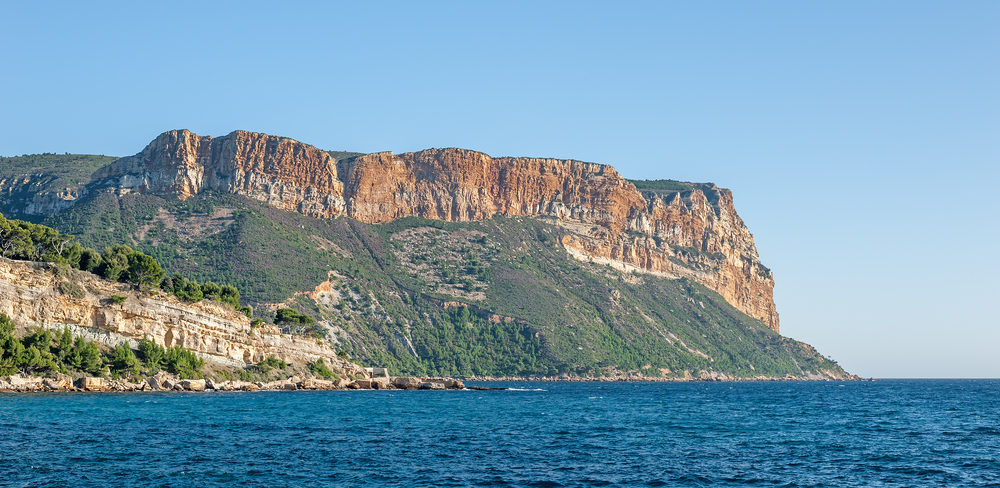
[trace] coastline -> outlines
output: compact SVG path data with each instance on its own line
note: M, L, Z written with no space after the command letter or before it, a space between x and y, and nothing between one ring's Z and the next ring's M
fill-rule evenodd
M822 376L818 375L773 377L762 376L750 377L739 377L731 376L721 373L704 373L698 376L687 375L683 377L660 377L637 375L595 376L529 376L525 377L507 376L500 377L486 376L461 377L463 381L478 382L618 382L763 382L786 381L874 381L874 378L866 378L850 374L843 376Z
M391 377L387 375L356 379L341 378L330 380L319 378L294 376L269 382L232 380L218 381L211 379L182 379L170 374L162 372L133 383L123 379L108 379L101 377L83 377L73 380L68 376L59 374L54 378L14 375L0 377L0 393L61 392L155 392L179 391L190 392L239 391L251 392L264 391L331 390L458 390L467 389L462 381L454 378L436 377ZM489 388L474 387L472 389L493 389Z
M234 380L218 381L211 379L180 379L173 375L161 373L134 383L123 379L108 379L101 377L82 377L73 381L66 375L50 378L15 375L0 377L0 393L91 392L214 392L239 391L243 392L317 390L323 391L348 390L502 390L507 388L476 386L466 386L464 382L564 382L623 383L712 382L838 381L876 381L876 378L864 378L854 375L839 378L823 377L758 377L744 378L721 375L673 378L633 376L629 377L589 377L569 376L547 377L506 377L476 376L460 378L442 377L392 377L386 376L349 380L345 379L327 380L322 378L293 376L285 379L266 382L255 382Z

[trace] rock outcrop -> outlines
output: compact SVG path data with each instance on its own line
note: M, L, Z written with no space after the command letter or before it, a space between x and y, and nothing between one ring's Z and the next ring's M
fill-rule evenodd
M135 350L144 337L164 347L183 346L204 359L225 366L242 367L272 357L288 362L313 362L320 358L333 369L353 373L365 373L360 367L337 357L336 351L314 339L283 334L273 325L251 326L247 316L224 305L208 301L193 303L182 302L170 295L136 291L123 284L107 282L89 273L69 269L70 276L55 276L51 264L15 261L0 257L0 313L6 314L21 327L36 326L57 331L69 328L73 335L112 346L127 343Z
M75 204L78 199L87 195L86 187L72 188L65 188L55 191L48 189L56 178L46 175L33 174L20 177L0 178L0 195L10 203L15 203L14 208L21 213L29 215L49 215L69 208Z
M760 263L751 234L736 212L731 191L708 184L689 184L679 191L640 191L610 166L570 160L527 158L495 158L479 152L452 148L401 154L377 153L337 161L327 152L287 138L241 131L217 138L198 136L183 129L162 134L137 155L119 159L94 174L88 191L142 192L182 200L207 189L244 195L274 206L321 218L345 215L367 223L381 223L408 216L455 221L487 219L495 215L546 217L569 231L561 243L576 258L603 263L628 271L691 278L717 291L734 306L779 331L779 320L773 301L773 275Z

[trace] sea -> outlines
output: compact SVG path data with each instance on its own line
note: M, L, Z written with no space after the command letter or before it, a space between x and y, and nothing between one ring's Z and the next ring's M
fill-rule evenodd
M724 382L646 383L522 382L470 384L510 388L502 391L330 391L162 393L56 393L0 394L0 486L202 487L257 486L413 487L418 486L569 487L612 486L738 486L821 487L1000 486L1000 380L884 380L871 382Z

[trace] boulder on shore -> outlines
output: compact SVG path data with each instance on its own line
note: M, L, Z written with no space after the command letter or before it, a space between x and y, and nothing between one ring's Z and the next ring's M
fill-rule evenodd
M440 383L444 385L446 389L463 389L466 387L462 381L453 378L437 377L430 377L428 378L422 378L421 381L425 382Z
M413 377L394 377L391 382L394 387L401 389L418 389L421 381L419 378Z
M206 380L202 379L196 380L181 380L180 385L184 390L191 391L204 391L206 388Z
M75 386L80 389L91 391L102 391L105 387L105 382L104 378L96 377L84 377L77 380Z

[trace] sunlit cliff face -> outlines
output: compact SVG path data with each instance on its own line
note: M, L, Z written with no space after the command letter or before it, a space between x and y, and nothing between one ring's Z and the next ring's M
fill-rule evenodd
M206 189L243 195L285 209L320 218L347 216L373 225L408 216L454 221L486 220L497 214L548 218L568 231L561 244L578 259L605 263L625 271L691 278L718 292L735 307L779 330L778 316L773 301L773 275L760 264L752 236L736 212L731 191L710 185L691 184L683 191L640 191L609 166L570 160L527 158L495 158L479 152L450 148L400 154L376 153L338 161L325 151L287 138L241 131L217 138L198 136L184 129L162 134L137 155L120 159L97 172L88 188L116 188L183 200Z

